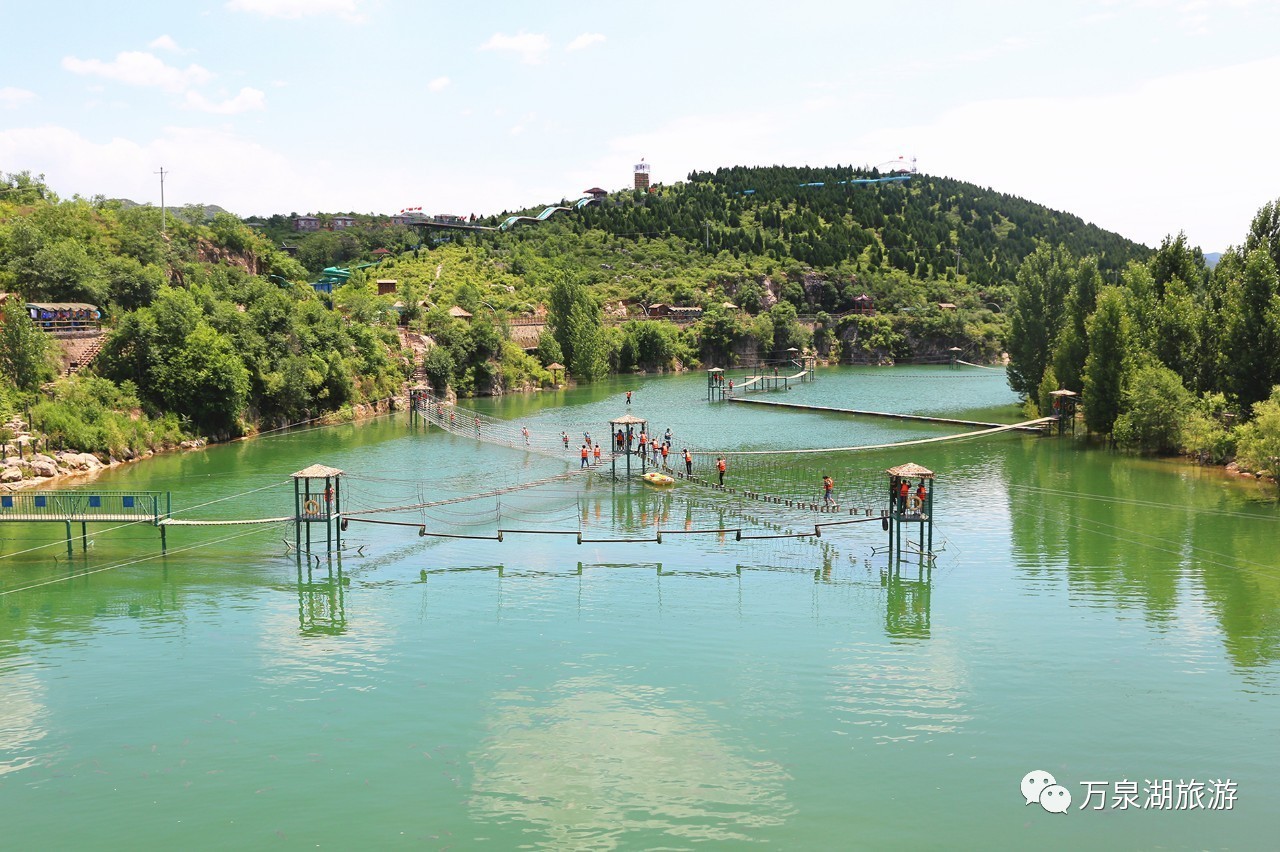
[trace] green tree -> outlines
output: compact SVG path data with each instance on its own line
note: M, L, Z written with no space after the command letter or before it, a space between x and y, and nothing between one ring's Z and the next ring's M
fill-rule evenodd
M1055 344L1053 359L1054 371L1061 387L1080 393L1083 386L1083 373L1088 347L1086 322L1096 307L1097 290L1103 285L1095 258L1086 258L1079 261L1074 271L1073 280L1065 302L1062 327Z
M1021 263L1017 276L1018 287L1010 310L1009 379L1012 389L1025 396L1033 396L1052 355L1061 323L1065 299L1072 286L1074 261L1067 252L1057 247L1041 245Z
M535 354L539 361L545 366L554 363L564 363L564 354L555 336L548 328L544 327L539 336Z
M1280 385L1273 388L1269 398L1253 405L1251 420L1238 429L1238 460L1245 469L1256 471L1269 470L1273 476L1280 475Z
M167 409L189 416L197 426L215 431L225 431L233 427L248 399L250 388L249 373L230 339L201 320L179 348L169 353L165 361L157 366L153 373L156 388Z
M1060 389L1061 385L1057 379L1053 365L1049 363L1045 369L1044 375L1038 386L1036 399L1039 416L1050 416L1054 413L1052 392Z
M1096 310L1087 325L1089 352L1086 359L1083 388L1085 424L1090 431L1110 436L1122 405L1129 347L1132 339L1132 331L1123 293L1118 287L1106 287L1098 294Z
M593 310L581 301L573 305L566 322L570 346L565 348L573 353L569 365L570 371L575 378L581 381L592 381L602 377L607 373L608 365L604 349L598 310Z
M427 354L424 360L424 369L428 382L436 395L443 395L451 385L456 366L455 360L446 348L439 346L434 346Z
M57 374L53 343L45 333L39 330L27 315L22 305L16 299L9 299L0 306L0 374L20 390L33 391Z
M1228 283L1223 306L1224 341L1223 345L1227 388L1235 397L1241 407L1246 408L1266 398L1270 388L1280 380L1280 288L1277 281L1277 266L1268 252L1259 247L1244 256L1240 274Z
M1183 431L1194 404L1193 396L1185 387L1177 373L1154 360L1148 359L1133 370L1124 390L1122 412L1115 421L1114 436L1117 444L1122 447L1148 453L1173 453L1181 446Z

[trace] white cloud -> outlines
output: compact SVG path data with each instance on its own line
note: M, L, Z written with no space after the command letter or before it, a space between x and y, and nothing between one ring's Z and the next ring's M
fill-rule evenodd
M606 36L599 33L583 33L577 37L566 46L566 51L575 51L587 48L595 44L606 42Z
M149 43L148 47L155 49L168 51L175 53L181 53L186 52L181 49L173 38L166 34L158 37Z
M265 109L265 94L260 90L244 86L237 95L232 98L216 103L210 101L198 92L190 91L186 93L186 103L188 107L207 113L230 115Z
M436 92L442 91L450 85L450 78L446 76L442 76L431 80L428 84L429 91Z
M513 36L509 36L502 33L495 33L488 41L481 45L480 50L508 51L519 55L524 64L540 64L544 59L546 54L550 49L550 40L543 34L521 33Z
M265 17L292 20L313 16L336 16L349 21L364 21L364 16L360 13L358 0L229 0L226 6L229 10L252 13Z
M37 98L36 94L28 90L9 86L0 87L0 108L6 108L11 109L16 108Z
M1161 77L1131 88L1088 97L1056 97L991 100L962 105L921 126L886 129L857 138L866 147L892 148L919 154L922 171L954 176L1075 214L1102 227L1154 247L1167 234L1185 230L1190 240L1210 252L1240 241L1257 209L1276 195L1280 180L1280 166L1269 144L1280 132L1280 115L1258 107L1257 92L1280 86L1280 58L1223 68ZM1198 114L1206 120L1186 120Z
M625 187L641 155L652 164L654 182L682 181L689 171L735 165L794 165L875 164L899 155L918 156L921 171L991 187L1074 215L1153 247L1166 235L1185 230L1192 243L1212 252L1241 241L1257 209L1280 196L1280 159L1275 158L1271 143L1280 133L1280 113L1258 107L1257 93L1280 87L1280 57L1213 70L1160 77L1130 88L1086 97L1044 97L974 101L937 114L916 125L875 125L858 97L829 98L796 107L819 107L826 133L806 136L789 132L797 116L814 120L793 108L779 107L747 116L710 114L681 117L609 141L610 153L566 173L575 184Z
M159 203L158 181L153 173L162 164L174 175L165 181L168 202L175 205L201 202L216 203L244 213L296 209L321 209L315 188L323 188L322 168L299 165L298 158L275 152L236 134L212 128L167 128L156 138L141 142L118 137L102 142L87 139L73 130L60 127L35 127L0 131L0 162L21 163L23 168L47 175L51 185L61 194L79 194L129 198L139 202Z
M199 65L192 64L183 69L168 65L152 54L138 51L120 52L110 63L95 59L83 60L71 56L63 57L62 67L72 73L97 76L132 85L157 88L176 93L207 82L213 78L213 74Z

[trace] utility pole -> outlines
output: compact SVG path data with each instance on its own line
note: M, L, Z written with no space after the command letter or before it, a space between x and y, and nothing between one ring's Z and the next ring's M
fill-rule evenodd
M164 193L164 179L166 172L162 166L157 173L160 177L160 184L162 208L162 235L164 235L166 231L166 211Z

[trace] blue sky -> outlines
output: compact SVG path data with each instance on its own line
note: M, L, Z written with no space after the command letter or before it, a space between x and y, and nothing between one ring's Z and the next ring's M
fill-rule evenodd
M923 172L955 177L1062 209L1150 245L1179 230L1210 252L1241 241L1257 208L1279 197L1280 4L1247 0L1096 0L1047 4L1021 2L555 3L450 3L389 0L230 0L52 4L2 1L6 38L0 57L0 171L44 173L58 193L123 197L159 204L158 168L165 167L168 204L217 203L240 215L300 212L392 212L413 205L430 212L493 213L576 196L587 187L623 188L642 157L658 182L682 181L690 170L742 164L872 164L915 155Z

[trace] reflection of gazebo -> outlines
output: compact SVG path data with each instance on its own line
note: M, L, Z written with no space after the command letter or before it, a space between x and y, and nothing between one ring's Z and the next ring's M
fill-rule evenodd
M552 375L553 385L558 384L556 377L556 372L564 372L565 368L564 366L558 362L554 362L551 364L547 365L546 369L551 372Z
M889 509L888 514L889 549L891 558L900 558L902 547L902 526L903 522L920 524L920 554L922 558L932 553L933 510L936 487L935 473L916 463L907 463L890 468L886 472L889 476ZM919 485L913 490L911 486L912 480L919 480ZM924 488L923 499L917 493Z
M616 476L616 463L618 455L624 455L627 475L631 474L631 456L636 450L635 446L638 436L645 431L647 421L629 413L609 421L609 440L614 450L612 462L614 475ZM646 471L647 455L641 446L638 451L640 457L642 474ZM620 432L623 441L617 440Z
M927 639L930 635L931 619L931 569L922 568L916 578L904 577L900 573L888 571L881 574L881 584L886 592L885 631L890 637L901 638Z

